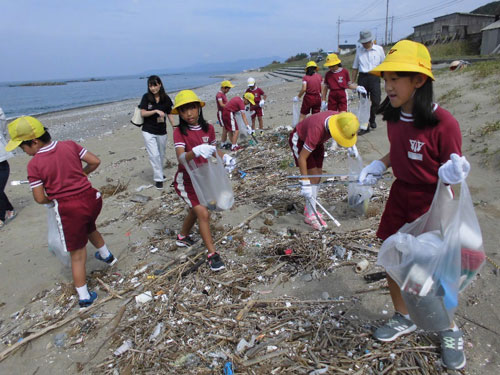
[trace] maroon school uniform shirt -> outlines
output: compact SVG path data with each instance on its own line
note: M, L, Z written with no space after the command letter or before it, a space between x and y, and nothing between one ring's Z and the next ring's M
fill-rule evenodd
M217 110L220 111L224 110L223 109L220 104L220 101L222 101L222 104L226 104L228 102L226 94L225 94L221 91L219 91L216 95Z
M252 93L254 95L254 99L255 105L250 105L250 107L253 111L256 107L259 108L260 108L259 103L265 93L264 92L261 88L257 87L256 88L252 90L249 88L247 88L246 92Z
M328 141L331 137L330 133L327 129L326 124L329 117L338 113L334 111L326 111L314 114L313 114L297 124L296 131L299 137L304 143L304 148L310 152L311 152L318 146Z
M413 126L413 116L402 112L398 122L387 122L387 129L390 146L390 157L392 169L396 178L410 184L436 184L438 180L438 170L441 165L450 159L450 155L454 153L461 155L462 138L458 122L448 111L434 104L433 110L439 121L438 125L432 128L418 129Z
M67 141L54 141L40 149L32 158L28 164L27 168L29 181L31 189L39 186L43 186L49 199L56 199L78 194L92 187L90 182L83 171L81 159L88 151L74 141L69 140Z
M331 90L343 90L347 89L350 82L350 78L349 74L347 70L343 68L340 68L334 72L330 71L326 73L324 81L326 86Z
M243 99L240 97L233 97L233 98L229 100L223 110L226 111L233 113L240 111L244 111L245 109L245 105Z
M303 83L306 83L306 95L319 95L321 94L321 90L322 76L318 73L314 73L314 74L310 76L306 75L303 78Z
M213 125L208 124L208 132L203 131L200 125L192 126L188 127L187 135L182 134L178 126L174 130L173 139L175 148L184 148L185 152L189 152L196 146L203 144L216 145L216 140L215 133ZM197 165L205 163L206 159L200 156L193 159ZM179 162L178 171L185 170L185 166L180 163Z

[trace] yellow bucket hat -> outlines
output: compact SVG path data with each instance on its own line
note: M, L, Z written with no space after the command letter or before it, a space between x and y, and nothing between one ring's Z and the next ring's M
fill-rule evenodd
M306 65L305 70L308 71L306 70L310 67L315 67L317 71L318 69L318 67L315 61L309 61Z
M420 43L408 40L402 40L393 46L382 63L373 69L370 73L377 76L381 76L381 73L385 71L392 72L415 72L424 74L434 80L432 69L431 57L426 47Z
M234 86L229 80L225 80L221 82L221 88L230 87L228 88L233 88Z
M331 136L340 146L345 147L351 147L356 144L357 140L357 134L359 127L359 122L357 118L353 113L347 112L343 112L338 114L330 116L328 119L328 128Z
M255 98L253 94L249 92L247 92L242 96L246 99L253 105L255 105Z
M45 131L43 124L35 118L30 116L22 116L8 124L8 131L11 139L5 147L5 151L11 151L18 147L23 141L27 141L35 139L43 135Z
M195 102L199 103L201 107L205 107L205 102L201 101L195 93L191 90L182 90L176 95L175 99L175 103L171 113L174 114L179 114L178 109L180 107L186 104Z
M340 64L341 62L336 53L335 55L334 53L332 54L327 55L326 61L324 65L326 67L328 67Z

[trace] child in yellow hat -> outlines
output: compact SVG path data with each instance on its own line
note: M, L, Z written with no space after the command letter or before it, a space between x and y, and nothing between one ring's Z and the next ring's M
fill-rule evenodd
M179 124L174 131L174 142L175 150L179 164L174 179L174 188L177 194L187 203L189 210L185 218L180 232L177 236L176 245L182 247L190 247L196 243L191 237L190 233L196 221L198 221L199 230L208 252L207 261L211 270L216 271L223 270L225 266L219 254L215 248L210 230L210 212L207 207L201 204L190 176L185 166L189 162L193 160L197 165L204 163L216 152L222 158L227 167L235 167L235 161L232 157L217 150L215 132L214 127L204 119L202 109L205 105L192 90L182 90L176 96L172 113L179 115Z
M457 184L466 179L471 166L461 154L462 138L458 122L449 112L432 102L434 78L431 67L431 59L427 48L422 44L407 40L403 40L394 45L383 62L369 73L383 77L387 97L381 107L387 128L390 145L390 151L379 160L374 161L362 170L359 179L361 183L371 183L388 168L392 167L396 179L392 186L388 200L376 235L383 240L395 233L405 224L413 221L429 210L439 179L448 184ZM417 327L411 320L399 287L393 279L388 276L389 289L395 310L394 316L384 325L375 331L374 337L381 341L392 341L400 336L414 331ZM452 327L440 333L443 365L451 369L464 368L466 359L463 350L463 334L453 322Z
M86 245L89 240L98 250L95 254L96 258L110 266L114 265L117 260L108 249L101 234L97 231L95 222L102 208L102 201L101 194L93 188L87 177L90 173L97 169L100 164L99 158L78 144L70 140L64 141L53 141L49 133L37 119L28 115L17 119L9 124L8 128L11 139L5 148L8 152L20 146L24 152L32 157L27 166L29 182L35 201L40 204L47 204L55 211L55 215L62 228L61 241L70 254L73 279L79 298L79 304L82 309L91 305L97 297L96 292L88 290L86 282L86 260L87 256ZM82 161L87 164L82 169Z

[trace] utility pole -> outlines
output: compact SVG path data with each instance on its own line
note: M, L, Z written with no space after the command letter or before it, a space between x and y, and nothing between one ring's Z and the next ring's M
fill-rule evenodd
M391 19L391 25L390 40L391 45L393 42L393 30L394 16L392 16Z
M385 45L389 44L388 43L388 16L389 4L389 0L387 0L386 3L386 19L385 36Z
M340 17L338 17L338 44L337 52L340 53Z

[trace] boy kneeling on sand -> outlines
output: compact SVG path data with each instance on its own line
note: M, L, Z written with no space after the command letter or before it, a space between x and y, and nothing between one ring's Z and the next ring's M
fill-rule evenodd
M101 235L96 229L95 222L102 208L102 199L100 193L93 188L87 176L99 166L101 159L73 141L52 141L51 137L46 128L35 118L27 116L16 119L7 126L11 139L5 148L9 152L19 146L27 154L33 157L27 165L28 178L34 199L38 204L49 204L55 211L56 217L62 228L61 240L66 249L70 253L73 279L79 298L79 305L83 308L90 306L98 296L95 291L88 292L86 281L86 246L88 239L98 250L94 256L99 260L111 266L118 260L110 253ZM86 162L86 166L82 168L82 161Z

